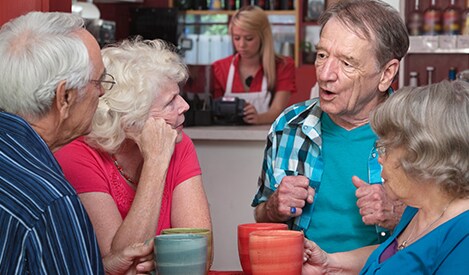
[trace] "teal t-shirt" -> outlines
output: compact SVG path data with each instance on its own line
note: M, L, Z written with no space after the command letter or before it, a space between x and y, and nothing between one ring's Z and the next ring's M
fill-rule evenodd
M310 226L305 233L307 238L314 241L323 249L329 253L354 249L364 246L378 243L378 238L375 226L364 225L356 203L357 199L355 195L356 188L353 184L351 178L355 175L368 183L368 160L376 138L369 124L353 129L349 131L335 124L325 112L321 118L322 139L323 143L322 154L324 162L324 169L319 190L317 194Z

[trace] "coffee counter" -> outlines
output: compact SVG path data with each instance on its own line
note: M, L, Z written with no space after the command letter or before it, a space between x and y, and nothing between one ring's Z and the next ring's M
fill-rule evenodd
M221 140L244 141L260 141L265 142L267 134L270 128L270 125L262 125L260 126L220 126L192 127L184 128L185 133L189 135L193 140Z
M257 181L261 170L266 137L270 127L268 124L263 126L221 126L189 127L184 129L185 133L189 135L195 144L202 170L202 176L210 207L213 226L214 250L214 260L212 270L241 270L238 256L237 243L237 224L254 222L253 209L250 205L257 190Z

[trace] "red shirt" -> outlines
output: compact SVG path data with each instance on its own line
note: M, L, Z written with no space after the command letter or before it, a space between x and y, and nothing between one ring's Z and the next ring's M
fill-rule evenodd
M211 67L212 71L213 83L212 88L213 94L213 98L218 98L223 96L226 89L229 71L232 59L234 58L233 65L238 69L239 55L236 54L219 60L213 63ZM289 57L284 57L280 59L276 59L276 78L275 91L271 92L282 91L288 91L292 93L296 93L295 76L295 67L293 59ZM249 92L260 92L261 90L264 72L262 66L252 81ZM234 75L232 93L245 93L243 82L240 77L239 70L235 69Z
M97 192L107 193L112 196L121 215L124 220L129 211L135 196L136 192L128 185L115 166L113 161L109 154L97 150L87 145L81 137L57 151L54 155L60 164L67 179L72 185L78 193ZM158 226L155 230L156 234L160 234L161 230L171 227L171 212L172 196L175 188L184 181L194 176L201 175L201 171L194 145L189 137L184 132L182 141L176 144L168 169L161 204Z

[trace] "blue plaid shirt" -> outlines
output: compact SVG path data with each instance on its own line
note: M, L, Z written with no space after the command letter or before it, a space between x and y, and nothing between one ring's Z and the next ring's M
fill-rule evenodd
M289 107L279 116L273 124L268 134L261 174L258 181L259 189L253 200L252 205L254 207L267 200L278 187L283 177L289 175L302 175L310 179L310 186L316 190L316 196L318 195L323 171L323 160L321 154L322 143L321 134L321 122L320 120L322 112L319 105L319 100L315 98ZM381 167L378 162L377 150L373 146L368 162L368 182L372 184L382 184L381 174ZM314 206L314 201L313 204L307 204L303 209L302 215L293 219L288 222L290 228L296 230L306 230L310 224ZM381 240L387 238L389 233L383 228L377 227L377 233Z

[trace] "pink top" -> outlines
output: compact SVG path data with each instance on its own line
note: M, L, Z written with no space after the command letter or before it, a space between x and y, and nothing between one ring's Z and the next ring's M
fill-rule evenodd
M96 150L85 143L83 138L79 138L56 152L55 155L61 166L66 177L78 193L97 192L101 192L110 194L114 200L123 220L129 211L136 193L127 183L116 168L110 155L101 151ZM184 132L182 141L176 145L169 166L162 198L160 214L156 234L160 234L161 230L171 227L171 213L172 195L176 186L186 180L198 175L201 175L201 171L194 145L189 137Z

